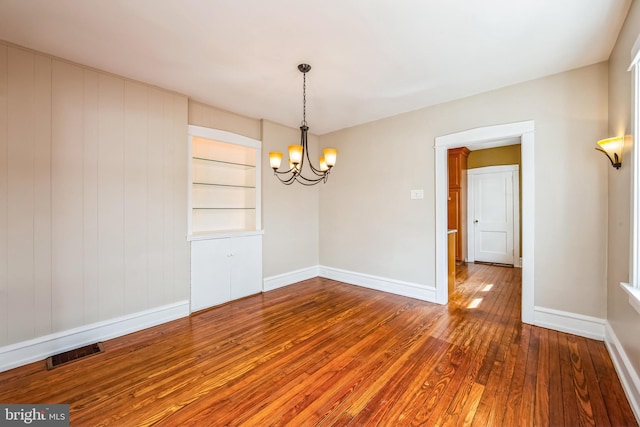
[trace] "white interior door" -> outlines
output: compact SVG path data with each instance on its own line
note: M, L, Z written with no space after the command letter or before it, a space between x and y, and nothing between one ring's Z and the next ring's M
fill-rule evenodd
M477 170L469 170L470 184L472 195L472 204L473 244L475 261L507 264L514 265L514 171L503 171L498 167L490 167Z

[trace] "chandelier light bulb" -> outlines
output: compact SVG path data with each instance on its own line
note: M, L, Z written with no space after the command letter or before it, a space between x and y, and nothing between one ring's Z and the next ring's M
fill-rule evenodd
M289 155L290 162L294 164L295 165L299 164L302 162L303 150L303 146L301 145L292 145L288 147Z
M334 166L336 162L337 156L337 149L331 148L328 148L324 149L324 158L327 165L330 168Z
M329 170L329 169L328 165L327 165L324 157L320 157L319 160L320 170L323 172L325 172Z
M270 161L270 165L272 169L276 170L280 167L282 159L282 153L278 152L270 152L269 155Z

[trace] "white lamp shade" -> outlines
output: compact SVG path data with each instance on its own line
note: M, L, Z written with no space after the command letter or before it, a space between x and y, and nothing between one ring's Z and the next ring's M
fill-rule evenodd
M600 148L608 154L611 158L615 158L615 154L621 162L622 151L624 143L624 136L619 136L621 137L616 137L604 139L597 142Z

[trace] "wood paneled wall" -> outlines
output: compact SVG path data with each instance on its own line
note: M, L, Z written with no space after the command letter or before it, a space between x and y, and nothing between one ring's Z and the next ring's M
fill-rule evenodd
M0 346L7 345L187 299L189 290L189 255L187 241L187 97L16 47L0 43Z

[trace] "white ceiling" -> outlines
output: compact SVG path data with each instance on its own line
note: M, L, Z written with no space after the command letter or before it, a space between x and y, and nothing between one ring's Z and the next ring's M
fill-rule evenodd
M607 60L632 0L67 0L0 0L0 39L185 94L194 99L232 112L298 127L302 118L302 76L296 66L303 61L313 66L307 77L307 119L312 133L324 133L583 66Z

